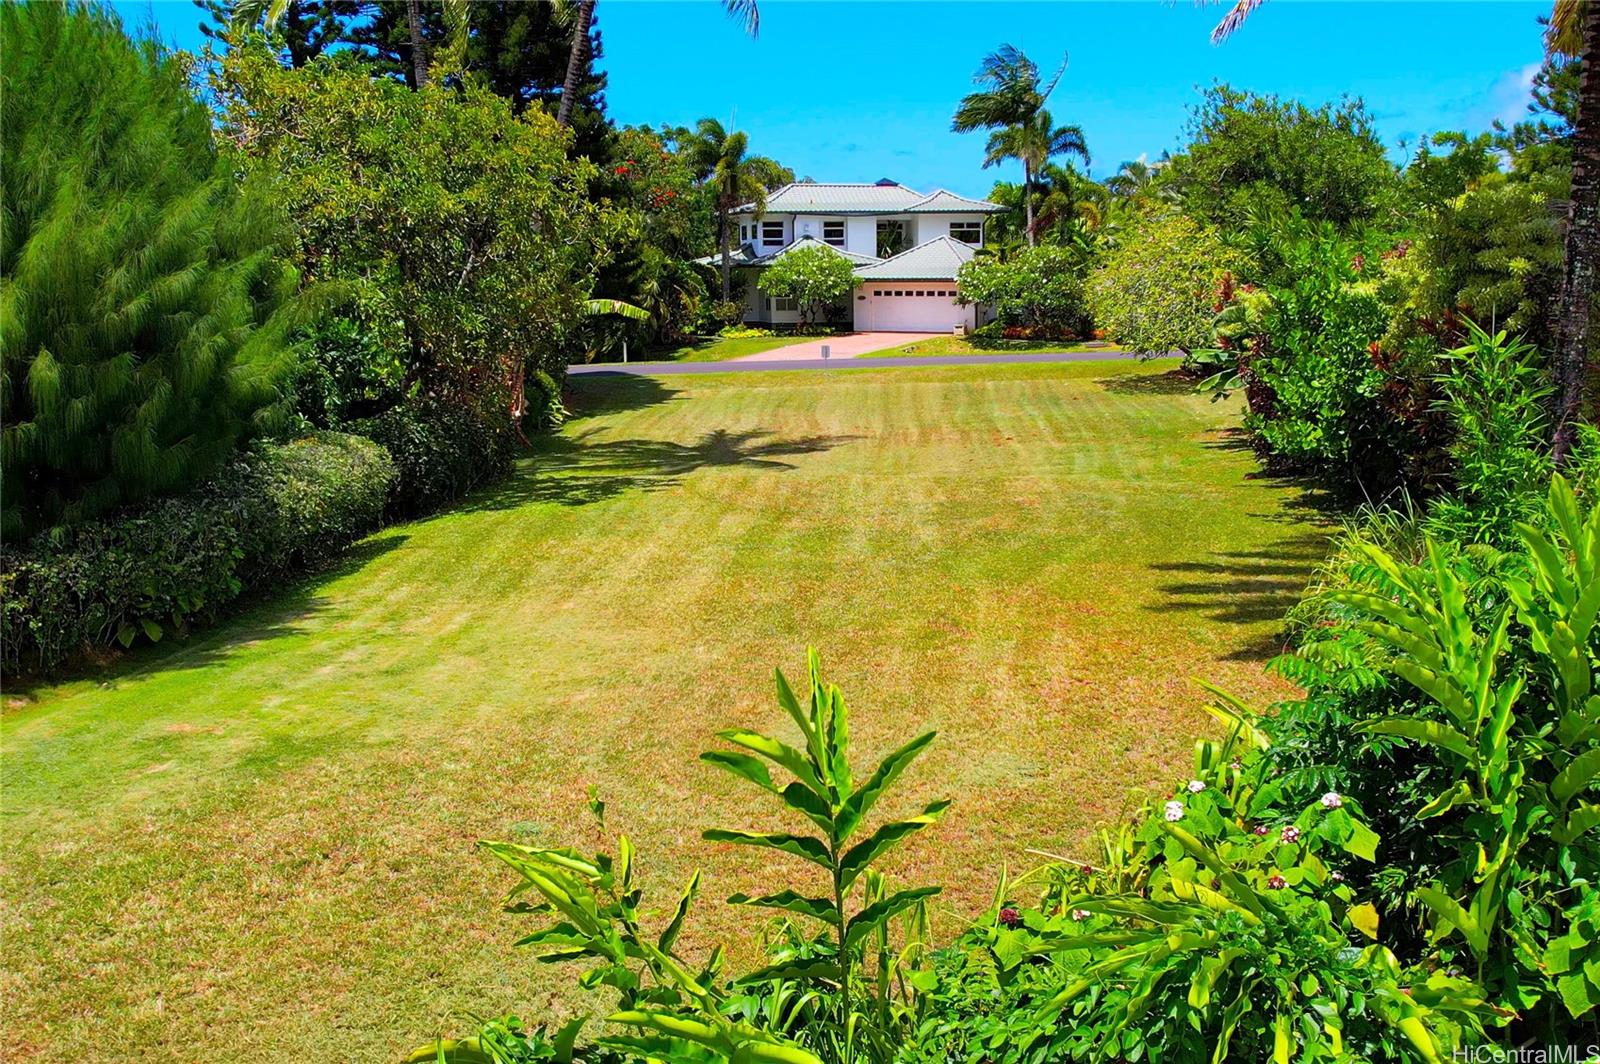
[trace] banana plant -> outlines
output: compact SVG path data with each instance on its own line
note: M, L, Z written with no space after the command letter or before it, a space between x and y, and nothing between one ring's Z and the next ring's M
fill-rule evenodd
M828 949L785 960L744 977L743 984L790 979L825 988L835 1010L839 1042L826 1047L836 1060L856 1060L858 1030L879 1032L892 1011L893 963L882 960L888 952L888 924L903 913L925 923L924 904L941 889L932 885L891 891L875 875L875 863L904 841L936 823L950 804L947 800L933 801L909 818L883 823L868 834L863 831L877 803L935 738L935 732L925 732L887 755L864 781L858 783L851 770L848 712L841 690L824 682L815 649L808 654L809 699L803 706L781 670L774 673L778 703L799 731L799 747L744 728L720 731L718 736L739 749L704 752L702 759L759 787L818 829L812 834L715 829L703 833L706 840L750 846L795 856L821 869L828 889L822 894L785 889L758 897L736 894L728 902L781 911L821 925ZM876 944L880 958L876 979L862 969L867 948ZM793 777L788 783L773 779L769 764ZM854 1000L859 981L862 1001Z

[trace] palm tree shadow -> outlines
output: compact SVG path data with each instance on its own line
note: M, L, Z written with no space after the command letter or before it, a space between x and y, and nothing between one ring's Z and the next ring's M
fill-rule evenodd
M1127 373L1098 379L1094 382L1104 390L1113 394L1129 396L1165 396L1195 393L1195 379L1175 369L1159 374Z
M693 472L706 469L727 468L786 471L796 467L788 458L823 452L861 437L825 434L781 439L768 430L711 430L690 445L666 440L629 439L601 440L597 429L540 439L518 463L516 474L503 484L470 500L463 509L483 511L512 509L537 502L577 507L603 501L628 491L659 491L669 489Z
M1163 613L1196 613L1211 621L1242 626L1281 621L1298 602L1328 551L1328 536L1315 532L1306 533L1282 538L1260 550L1213 552L1198 560L1157 563L1150 568L1164 573L1179 574L1181 578L1159 587L1164 600L1146 608ZM1274 656L1287 648L1280 632L1254 638L1227 656L1229 660L1260 661Z

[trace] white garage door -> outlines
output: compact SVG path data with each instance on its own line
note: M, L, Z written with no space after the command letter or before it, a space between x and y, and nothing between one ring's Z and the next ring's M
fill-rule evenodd
M879 331L947 332L959 323L971 324L971 308L955 304L956 286L950 282L894 282L879 284L875 283L865 287L868 320L864 328Z

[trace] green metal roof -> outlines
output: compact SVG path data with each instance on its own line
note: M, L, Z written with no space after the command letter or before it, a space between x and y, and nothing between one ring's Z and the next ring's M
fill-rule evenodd
M993 213L1005 209L999 205L986 201L975 200L959 196L944 189L940 189L907 208L906 213Z
M855 272L857 278L862 281L921 280L953 280L960 266L974 257L977 251L973 246L946 236L941 236L873 264L858 268Z
M1003 209L995 204L961 197L942 189L927 195L899 184L831 183L804 182L784 185L767 196L765 213L770 214L830 215L882 215L928 213L991 213ZM753 204L747 203L735 209L734 213L750 214L754 212Z
M883 261L875 257L847 251L807 235L769 255L757 255L750 244L744 244L730 254L730 266L741 267L765 267L789 252L805 247L820 247L841 256L856 265L869 265ZM721 261L720 252L693 260L699 264L719 266Z

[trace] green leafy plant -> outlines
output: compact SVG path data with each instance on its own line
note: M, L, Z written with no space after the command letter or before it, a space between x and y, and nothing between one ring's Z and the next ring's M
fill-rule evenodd
M1433 535L1463 542L1502 545L1515 536L1515 523L1533 519L1542 508L1552 469L1548 446L1547 399L1552 390L1534 348L1502 331L1492 335L1468 320L1468 343L1448 353L1444 360L1445 371L1436 378L1442 396L1435 405L1448 415L1456 434L1451 446L1455 491L1433 504L1426 524Z
M581 961L590 965L578 981L584 989L610 988L619 1002L606 1021L631 1030L626 1034L603 1034L582 1051L573 1049L582 1020L562 1028L552 1039L528 1034L511 1017L490 1022L474 1038L438 1041L417 1049L411 1060L465 1063L571 1059L575 1053L613 1052L669 1061L729 1060L741 1064L810 1064L891 1060L914 1022L908 1006L928 939L925 903L939 887L893 890L875 865L884 854L938 820L949 802L935 801L911 818L884 823L860 837L875 806L935 736L928 731L891 753L858 785L851 773L848 713L841 691L824 682L815 650L808 658L810 698L803 706L781 672L776 672L777 700L802 734L801 748L741 728L720 732L738 751L709 751L702 758L772 793L819 828L821 835L708 830L704 838L797 855L826 870L830 892L816 897L790 888L758 898L735 894L728 902L785 913L765 966L730 980L720 946L698 967L687 962L676 945L702 881L697 871L679 894L670 918L659 928L646 929L644 899L632 843L621 835L615 852L586 857L569 848L542 848L498 841L479 845L519 875L506 911L554 920L518 941L548 962ZM769 762L795 777L781 788L772 778ZM591 811L604 826L604 804L591 796ZM900 943L890 933L896 919L908 926ZM808 934L794 916L820 926L821 934ZM510 1046L500 1056L488 1055L487 1046Z
M1427 541L1427 565L1408 566L1371 544L1365 552L1385 578L1384 594L1352 587L1328 593L1330 598L1372 617L1358 627L1390 656L1382 666L1424 696L1420 713L1382 717L1359 725L1362 732L1417 743L1447 767L1455 780L1415 812L1455 843L1457 858L1414 895L1432 916L1436 944L1460 937L1486 986L1504 996L1509 1008L1528 1009L1555 988L1572 1016L1584 1015L1600 1000L1600 982L1591 970L1549 963L1553 931L1600 874L1600 859L1591 840L1600 819L1600 805L1588 797L1600 775L1600 698L1593 693L1595 616L1600 609L1600 508L1585 513L1567 482L1557 475L1550 488L1548 529L1524 523L1517 526L1528 552L1528 574L1504 579L1506 597L1477 622L1468 608L1463 582L1438 543ZM1511 654L1513 618L1526 631L1531 647L1531 670L1518 669ZM1570 965L1570 938L1558 958ZM1568 916L1576 932L1585 916Z
M1473 984L1447 973L1408 971L1379 938L1378 911L1357 893L1354 865L1373 861L1378 843L1352 800L1330 792L1299 810L1287 806L1251 710L1218 691L1219 703L1210 708L1228 726L1225 738L1197 743L1194 777L1169 799L1146 807L1128 830L1103 835L1101 863L1062 862L1031 873L1048 881L1038 908L1021 909L1005 899L1024 881L1002 886L993 908L936 967L921 1059L949 1059L951 1048L964 1048L966 1059L1029 1061L1044 1059L1285 1060L1383 1059L1441 1061L1487 1013Z
M886 756L866 779L858 782L851 770L848 711L841 691L822 680L819 658L812 650L808 663L810 698L803 707L781 672L775 674L778 702L798 729L803 742L799 748L759 733L734 728L718 734L740 750L708 752L701 757L770 793L817 828L818 834L715 829L704 832L707 840L746 845L796 856L824 870L829 893L819 896L788 889L757 897L734 895L729 903L781 910L821 925L826 933L803 958L787 961L745 979L800 977L824 988L829 1000L819 1046L832 1060L853 1061L861 1051L883 1060L900 1034L886 925L898 915L917 911L941 888L930 886L888 891L873 865L896 846L938 821L950 802L936 799L911 818L886 822L857 841L877 803L936 735L927 731ZM863 966L868 947L875 945L881 965L875 981ZM773 780L768 762L794 777L785 785Z
M1088 333L1088 315L1083 282L1088 263L1081 252L1071 248L1043 245L1020 250L1006 259L981 255L963 264L957 272L958 302L992 305L1002 324L1038 330L1041 334Z

